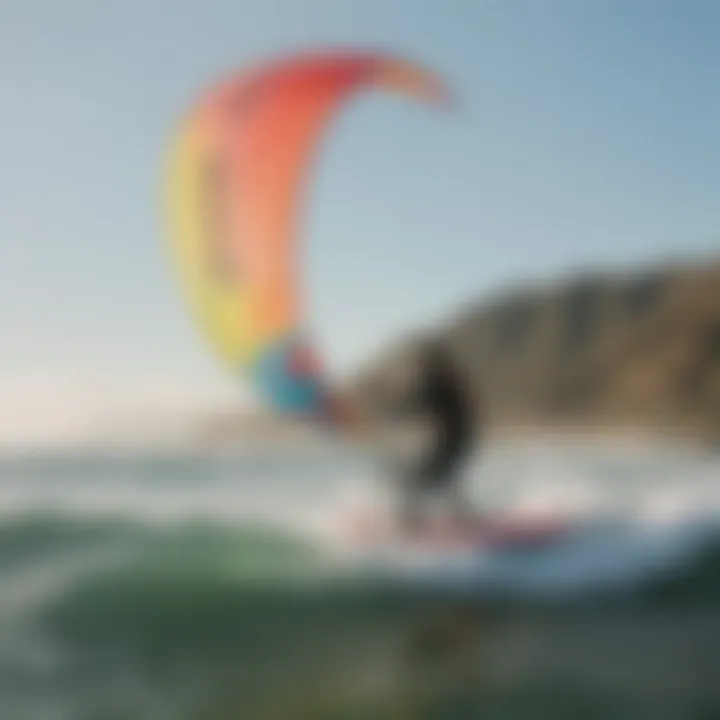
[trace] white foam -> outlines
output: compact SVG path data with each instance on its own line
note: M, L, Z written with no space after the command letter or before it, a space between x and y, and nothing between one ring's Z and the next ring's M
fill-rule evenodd
M528 563L475 557L473 572L486 578L550 585L633 575L689 546L692 528L720 522L720 459L651 447L567 446L538 443L494 447L467 475L472 501L497 514L564 517L596 530ZM291 457L211 456L75 459L70 458L0 464L0 522L36 514L92 519L120 519L146 523L179 524L202 521L235 530L243 522L257 521L314 538L330 550L339 550L338 527L350 513L371 510L388 512L388 488L376 466L366 458L336 454Z

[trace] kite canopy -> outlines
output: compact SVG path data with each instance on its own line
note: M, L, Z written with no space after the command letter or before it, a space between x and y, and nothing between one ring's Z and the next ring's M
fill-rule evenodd
M266 400L281 411L321 414L328 405L321 364L307 335L298 259L298 216L312 155L328 121L344 99L363 87L379 86L435 103L446 100L446 91L434 76L410 62L388 56L357 51L299 55L266 64L223 81L205 95L184 123L173 150L169 181L173 247L193 308L214 347L232 368L250 375Z

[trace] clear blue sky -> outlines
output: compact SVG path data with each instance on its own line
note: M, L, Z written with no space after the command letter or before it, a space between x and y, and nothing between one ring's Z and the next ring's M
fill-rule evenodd
M431 320L472 297L483 296L508 283L558 275L577 267L636 264L669 256L699 256L718 248L720 231L720 4L711 0L602 0L194 0L4 0L0 9L0 288L1 390L41 376L48 388L94 373L109 391L122 395L159 384L233 398L235 388L188 319L166 254L161 212L161 184L165 151L178 118L204 85L228 69L293 49L342 43L383 48L418 59L443 74L458 95L458 108L446 115L384 95L368 95L344 111L325 145L306 215L307 278L315 329L336 370L350 367L399 330Z

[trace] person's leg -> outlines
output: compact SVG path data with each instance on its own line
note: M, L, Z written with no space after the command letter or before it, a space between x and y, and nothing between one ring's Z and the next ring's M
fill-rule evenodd
M396 508L395 515L400 526L404 532L414 532L418 530L422 522L423 508L423 491L416 477L405 474L398 484L395 502Z
M448 515L452 522L460 527L472 527L476 517L469 501L461 474L457 467L447 467L442 477L442 481L439 485L442 491L443 504Z

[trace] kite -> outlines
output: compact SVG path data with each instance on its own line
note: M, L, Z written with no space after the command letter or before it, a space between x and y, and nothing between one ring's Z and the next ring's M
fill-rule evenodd
M447 100L447 90L434 74L404 59L372 52L338 50L302 54L271 61L229 77L209 89L182 124L171 153L168 188L172 249L192 308L212 345L233 371L248 377L269 405L282 412L327 418L333 406L318 352L309 335L299 258L301 248L299 222L314 155L331 119L345 101L362 89L379 87L441 105Z

